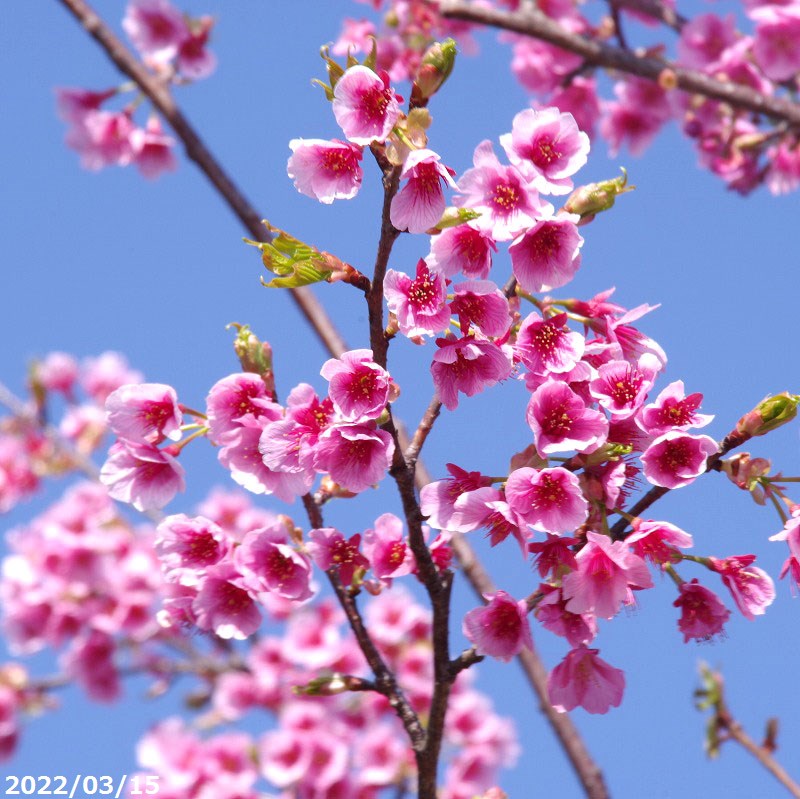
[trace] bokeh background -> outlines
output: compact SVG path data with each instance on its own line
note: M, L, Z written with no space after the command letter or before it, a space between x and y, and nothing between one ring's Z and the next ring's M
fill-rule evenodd
M29 359L60 349L83 357L118 349L151 381L171 383L188 406L202 406L210 385L237 368L226 323L248 323L274 346L278 386L283 396L300 380L325 388L318 370L327 356L285 294L261 288L259 254L243 244L240 226L194 166L182 159L177 172L148 183L133 168L87 173L63 143L64 127L55 115L54 86L106 87L121 81L104 56L55 0L37 3L7 3L0 14L0 94L2 98L0 208L3 244L0 278L0 379L20 393ZM585 298L616 284L615 300L630 308L644 302L662 305L639 324L664 347L671 361L659 387L676 378L705 395L704 412L717 414L708 434L719 438L766 394L800 389L797 325L798 196L738 196L696 165L696 155L673 123L641 158L608 157L604 142L597 142L579 182L613 177L624 164L638 189L620 199L615 209L584 229L583 267L563 294ZM731 709L758 740L768 716L780 716L779 757L800 776L799 607L784 580L766 616L749 623L734 610L725 638L703 645L681 643L671 580L656 578L656 589L640 594L638 606L601 626L598 642L602 657L627 673L624 705L603 717L573 714L615 797L779 797L783 790L748 756L731 744L714 763L703 754L704 719L692 705L700 660L724 670ZM193 0L183 5L191 14L212 13L218 20L211 44L220 61L214 77L177 94L188 116L258 209L276 225L369 271L379 233L379 170L365 159L365 185L356 200L324 207L297 193L285 174L289 139L337 136L329 106L310 78L324 76L318 47L337 38L342 16L365 14L369 7L350 2ZM26 725L17 759L0 767L0 774L123 774L135 770L134 744L149 725L180 708L181 692L157 701L144 701L145 682L131 681L124 700L110 707L92 704L76 689L62 692L62 709ZM509 51L488 31L479 35L480 57L461 57L446 90L434 99L430 144L459 174L469 167L476 143L505 133L528 99L509 72ZM758 554L760 565L777 578L786 547L766 540L782 526L773 511L756 504L716 473L664 499L654 512L694 534L697 554ZM523 386L508 383L443 413L424 451L430 472L441 477L447 460L494 475L506 469L510 455L530 443ZM491 695L500 713L514 717L524 754L501 783L512 797L580 796L580 790L515 664L484 663L479 668L479 686ZM396 411L413 426L430 399L430 344L422 350L404 341L392 344L390 369L403 390ZM210 446L187 450L188 490L171 504L169 512L189 512L213 486L232 484ZM327 522L352 532L365 529L383 511L400 509L389 483L357 500L327 506ZM317 291L352 347L367 346L365 308L357 291L337 284ZM510 541L492 552L478 534L473 541L499 584L519 597L534 589L536 580ZM800 473L797 423L750 447L789 475ZM23 524L64 490L59 482L0 520L4 531ZM429 247L426 236L403 236L389 266L409 272ZM535 628L536 646L551 668L566 654L565 642ZM95 7L118 31L125 4L104 0ZM462 579L457 581L457 618L477 603ZM697 576L733 606L718 580L685 566L684 575ZM45 655L31 659L32 672L48 673L54 661ZM690 2L679 10L691 16L710 7ZM504 256L495 267L501 283L510 268ZM456 624L453 651L466 644Z

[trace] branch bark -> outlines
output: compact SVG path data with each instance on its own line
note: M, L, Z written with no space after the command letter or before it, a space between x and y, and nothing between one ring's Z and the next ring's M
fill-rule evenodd
M786 123L794 127L800 127L800 105L781 98L764 95L746 86L718 80L698 71L680 67L666 60L643 55L572 33L537 9L528 9L514 13L457 0L440 0L440 11L444 17L485 25L522 34L548 42L564 50L580 55L589 64L631 74L656 82L666 69L674 73L678 88L690 93L697 94L727 103L733 107L764 115L774 120Z

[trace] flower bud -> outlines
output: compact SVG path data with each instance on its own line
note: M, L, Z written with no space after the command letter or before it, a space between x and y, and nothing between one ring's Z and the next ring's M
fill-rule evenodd
M228 326L237 329L237 336L234 342L234 349L244 371L258 374L262 379L268 392L275 398L275 387L274 374L272 370L272 351L269 343L260 341L252 332L248 326L232 323Z
M359 679L351 676L334 673L334 674L318 677L303 685L293 687L293 693L298 695L313 696L330 696L346 692L357 688Z
M427 50L423 56L421 64L414 79L411 98L411 107L424 106L427 102L441 87L453 71L457 49L455 41L449 38L441 42L435 42Z
M800 401L800 396L785 392L781 394L766 398L754 409L743 416L737 424L735 432L740 436L750 437L763 435L794 419L797 414L797 408Z
M567 200L562 210L572 214L576 214L581 217L579 225L586 224L591 221L597 213L610 209L614 204L617 196L634 189L636 187L627 185L627 171L623 168L621 177L582 186L575 190Z

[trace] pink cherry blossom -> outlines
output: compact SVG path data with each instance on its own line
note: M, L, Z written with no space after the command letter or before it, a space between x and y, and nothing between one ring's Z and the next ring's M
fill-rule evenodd
M770 576L762 569L752 565L756 558L754 554L738 556L732 556L721 560L714 558L710 558L711 568L720 574L723 582L730 591L735 603L742 614L748 619L753 621L756 615L763 615L775 596L774 584Z
M406 159L400 177L407 182L392 200L390 210L390 219L393 226L399 230L406 230L410 233L423 233L437 224L445 211L446 204L442 187L442 182L452 188L457 187L447 167L439 163L441 156L428 149L421 149L410 152Z
M377 419L384 411L393 387L391 377L387 371L374 362L372 350L361 349L345 352L337 359L329 359L322 367L320 374L330 383L329 394L336 409L346 421L355 421L361 419Z
M472 324L486 336L501 337L508 331L511 321L509 303L505 296L492 281L482 280L474 280L456 284L453 288L454 297L450 305L451 312L458 316L462 332L466 334Z
M166 171L175 171L177 164L173 151L175 143L174 139L164 134L158 117L154 115L148 119L146 129L136 128L130 133L130 143L133 150L133 161L143 176L149 179L154 179Z
M718 444L709 436L694 436L678 431L666 433L655 439L641 456L645 476L652 484L672 489L682 487L689 484L705 471L707 459L718 451Z
M192 80L199 80L209 77L215 70L217 63L216 56L206 48L214 22L213 17L207 15L192 21L188 36L182 40L178 49L177 66L180 73L183 77Z
M547 533L545 542L532 542L528 544L528 551L534 555L533 563L537 568L540 576L544 578L551 574L553 579L559 579L564 573L577 569L577 562L571 548L577 543L577 539L569 537Z
M601 110L597 94L596 82L594 78L578 75L571 80L568 85L560 85L549 97L549 105L571 114L574 118L579 129L587 134L590 138L594 138L595 125L600 117Z
M561 467L547 468L538 471L529 467L524 467L511 472L506 483L505 490L506 498L511 508L519 514L526 523L543 532L562 533L574 530L586 521L588 513L588 504L581 493L577 476Z
M75 679L87 692L90 697L98 701L109 702L118 698L121 692L120 677L114 661L115 648L114 640L111 636L98 630L92 630L75 640L63 660L67 673Z
M260 431L265 422L282 419L284 410L268 395L266 387L262 379L254 373L237 373L219 380L210 390L207 399L207 413L210 436L215 443L222 444L240 432L242 428L254 428Z
M74 385L78 377L79 371L78 365L74 357L66 353L60 352L52 352L34 366L36 380L48 391L57 391L63 394L68 398L72 398Z
M81 155L81 164L84 168L95 171L111 165L126 166L132 162L135 156L134 149L131 137L136 128L128 113L97 110L87 112L67 130L66 144Z
M442 403L450 410L454 410L458 405L458 392L471 397L509 376L512 368L511 358L506 349L477 334L473 334L457 339L437 339L437 350L433 357L431 368L434 384Z
M693 546L693 540L692 536L679 528L669 523L665 522L635 519L632 524L633 531L625 540L625 544L631 547L632 551L640 557L649 560L654 564L666 564L679 561L681 557L676 548L689 548Z
M713 420L713 415L701 414L697 413L703 398L702 394L697 393L686 396L683 381L676 381L671 383L659 394L654 403L644 406L637 417L637 424L648 434L656 436L672 430L680 430L684 431L694 427L700 428L705 426Z
M565 78L578 70L581 65L581 58L554 45L528 37L517 36L513 38L513 51L511 69L518 81L530 91L539 94L553 91L564 82ZM576 27L571 23L570 28Z
M604 443L608 432L608 422L602 412L587 407L583 400L565 383L553 380L549 380L538 387L532 395L527 408L526 419L534 434L534 439L538 453L543 457L559 452L574 450L581 452L592 452Z
M589 388L592 396L617 420L624 420L634 415L643 404L661 368L661 364L655 356L645 352L635 364L620 360L611 361L600 366L597 378L591 381Z
M562 374L571 371L580 360L585 350L585 339L579 332L570 330L567 326L567 313L560 313L543 320L537 313L533 312L524 319L517 334L515 352L525 365L533 372L539 374L553 373Z
M370 564L373 574L383 581L390 582L392 578L404 576L411 573L415 566L415 559L410 547L406 540L402 521L392 513L385 513L376 519L374 527L365 531L364 536L364 553Z
M749 16L756 21L755 40L753 46L753 54L758 65L766 76L774 81L784 81L793 78L800 69L800 52L796 45L800 32L800 10L796 2L785 6L765 5L751 11Z
M351 585L356 569L369 569L369 561L359 550L361 534L354 534L347 540L339 530L332 528L319 528L310 530L308 534L309 541L306 545L306 549L316 565L323 570L334 569L338 571L341 582L346 587Z
M711 66L720 59L724 51L737 42L736 23L733 13L722 17L712 13L698 15L682 26L677 51L681 65L698 69L703 69Z
M567 602L563 597L561 587L545 584L541 584L538 591L544 595L536 605L535 614L536 618L544 628L566 639L570 646L576 647L582 644L589 644L596 637L598 628L596 618L593 613L575 614L566 609Z
M368 424L346 425L329 428L321 435L315 449L316 469L329 473L333 480L348 491L358 493L379 482L385 475L391 464L394 451L394 444L389 433Z
M298 191L325 204L330 204L336 199L351 199L357 194L361 186L363 174L360 164L362 157L362 148L358 145L335 139L330 141L315 139L293 139L288 143L293 155L288 159L287 172Z
M500 590L493 594L484 595L488 605L474 609L466 614L463 621L463 633L473 644L478 654L487 655L508 662L524 648L533 649L530 627L527 617L527 606L525 600L517 601L504 591Z
M511 133L500 136L500 142L512 164L533 181L533 185L541 192L558 195L568 193L573 185L571 178L587 161L590 145L588 135L579 130L572 114L560 112L558 108L551 107L540 110L527 109L514 116Z
M566 712L580 706L591 714L602 714L621 703L625 685L624 673L599 658L597 649L589 649L584 643L569 652L562 662L551 671L548 680L548 690L550 701L557 711Z
M188 36L189 32L181 13L165 0L131 0L122 23L123 28L139 52L153 63L165 64L174 58L182 41Z
M228 554L230 548L226 536L218 525L202 516L190 518L184 514L177 514L165 518L159 525L157 529L158 536L154 543L155 550L159 557L169 580L177 579L185 584L196 584L204 569L215 564Z
M780 532L770 537L770 541L787 541L789 549L789 556L782 566L779 579L783 579L787 574L791 574L793 594L800 585L800 506L794 506L791 517Z
M445 279L439 274L430 270L426 262L420 258L416 270L416 277L412 279L404 273L393 270L387 270L384 282L384 294L389 310L395 314L401 333L410 337L435 334L446 329L450 321L450 309L446 302L446 288Z
M105 402L109 425L117 436L134 442L151 443L158 443L166 437L178 441L181 436L180 426L182 422L182 414L179 408L175 390L168 385L151 383L122 386L110 394Z
M476 492L480 489L491 486L492 481L478 472L468 472L449 462L446 467L451 477L430 483L422 488L420 494L420 506L422 514L427 517L427 522L436 529L445 529L457 532L467 532L475 529L469 520L464 517L465 507L470 494Z
M678 626L684 637L684 644L691 639L702 641L710 640L715 635L722 634L724 625L728 621L730 614L715 593L701 585L696 578L689 583L683 582L679 588L679 597L673 602L674 606L680 608L681 615L678 621Z
M100 472L100 481L107 487L110 497L133 505L137 510L142 511L162 508L170 502L177 492L185 490L184 469L167 449L159 449L148 443L136 443L121 439L110 448L108 457Z
M98 110L103 103L117 93L117 88L101 91L93 91L77 88L56 87L57 110L60 118L69 123L79 123L88 111Z
M515 167L501 165L495 154L491 141L485 140L476 147L473 160L474 167L466 171L458 183L459 194L453 198L454 205L483 211L491 225L492 239L499 241L509 240L535 223L536 219L549 215L552 206L540 199L537 191Z
M384 79L366 66L356 65L346 70L336 83L332 108L335 118L349 141L361 145L368 145L374 141L385 141L400 115L400 107L396 96L388 81L388 77Z
M254 592L273 592L287 599L298 601L303 601L313 595L311 584L311 564L306 556L294 549L288 542L286 530L279 522L271 527L258 528L247 533L235 551L234 561L244 579L243 586Z
M488 276L492 265L492 253L497 251L497 246L489 231L481 225L479 219L468 223L449 228L432 237L430 254L425 259L430 269L450 278L461 271L467 278L483 279Z
M192 605L197 624L201 629L213 631L219 637L225 639L232 638L242 640L253 634L261 625L261 615L256 604L244 585L244 579L231 561L223 561L208 568Z
M587 535L587 544L576 554L577 570L568 574L563 578L562 589L567 609L573 613L593 613L602 618L613 619L622 604L631 604L633 600L632 590L651 588L653 584L644 560L630 551L625 543L620 541L612 542L608 536L589 531Z
M572 280L582 262L579 252L584 240L577 231L578 216L571 214L561 213L556 216L542 219L529 228L516 239L509 248L514 276L525 291L530 292L548 291L565 285Z

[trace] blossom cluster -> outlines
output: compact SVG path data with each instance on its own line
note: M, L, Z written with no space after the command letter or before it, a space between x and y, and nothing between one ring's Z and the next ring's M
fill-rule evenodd
M106 167L135 165L143 176L154 179L164 172L175 169L174 140L164 133L159 117L153 111L143 127L136 124L133 116L141 100L135 96L123 109L115 110L106 107L108 101L133 89L129 84L98 91L75 88L61 88L57 90L58 112L68 126L66 144L79 153L82 167L91 170L99 170ZM215 70L216 58L206 47L214 21L207 15L194 20L184 16L166 0L131 0L122 23L123 28L148 68L162 79L178 83L206 78Z
M604 138L615 155L624 144L634 156L642 153L669 121L676 121L695 144L701 165L723 179L729 187L744 194L764 183L774 195L789 192L800 186L800 143L793 132L771 129L760 116L719 100L677 91L670 77L671 65L691 70L726 84L751 89L768 98L788 94L800 75L800 58L795 40L800 32L800 7L796 2L776 3L754 0L745 2L744 15L752 27L751 33L739 31L736 15L707 12L687 21L672 13L674 43L666 42L659 47L673 53L672 62L665 61L665 77L659 82L617 73L611 76L612 92L606 96L607 81L598 69L586 65L581 57L540 39L504 32L499 38L511 48L511 70L520 84L532 94L534 107L553 106L573 114L584 132ZM441 17L439 4L430 0L387 0L373 4L385 10L383 25L367 19L346 19L333 53L369 52L377 36L377 64L397 81L417 74L422 53L429 42L447 35L457 39L466 53L476 50L472 34L477 26ZM603 14L607 9L568 0L539 3L536 8L568 33L605 41L614 31L614 23ZM616 24L654 26L660 22L645 12L623 8ZM521 5L510 0L492 0L481 5L516 11ZM619 40L625 46L625 30Z

